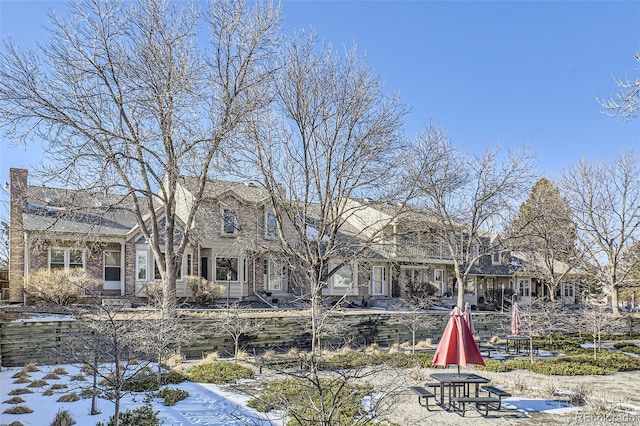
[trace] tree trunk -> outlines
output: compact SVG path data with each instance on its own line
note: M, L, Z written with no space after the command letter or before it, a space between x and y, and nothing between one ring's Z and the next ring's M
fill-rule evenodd
M617 315L620 313L619 308L619 296L618 291L619 291L617 286L613 285L612 287L611 285L611 301L612 313Z

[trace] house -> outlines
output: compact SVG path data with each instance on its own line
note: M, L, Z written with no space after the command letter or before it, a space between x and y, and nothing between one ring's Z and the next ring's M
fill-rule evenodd
M24 301L23 284L30 274L40 269L83 268L102 281L101 287L94 290L101 296L147 297L147 284L161 279L150 248L141 231L127 199L117 194L104 194L28 185L28 170L11 168L10 173L10 253L9 298L13 303ZM269 294L273 298L290 296L289 264L278 253L277 230L274 214L268 207L268 198L264 190L255 185L211 180L205 188L203 204L195 223L194 241L188 243L177 278L177 297L189 298L191 294L185 283L184 276L197 275L224 285L229 299L240 299ZM194 180L184 177L180 183L178 193L178 217L186 214L188 205L193 199Z
M107 194L28 185L28 171L23 169L10 169L10 248L9 299L13 302L24 301L23 285L32 273L40 269L83 268L101 281L100 287L91 290L102 297L146 298L151 284L161 280L150 248L131 208L131 200L118 194ZM220 284L226 289L224 296L234 300L260 300L272 304L302 296L305 292L304 283L297 279L296 268L281 250L281 238L294 243L298 237L291 223L277 223L287 216L274 212L268 191L256 184L211 180L206 185L177 276L177 297L189 299L192 295L185 283L185 277L195 275ZM446 245L431 228L438 225L423 211L391 204L352 199L347 201L351 214L342 225L339 236L342 253L330 260L327 270L336 269L322 290L322 296L334 300L344 298L372 305L411 298L417 289L436 295L445 307L456 303L457 284L453 270L453 257ZM478 306L499 307L503 299L515 294L525 302L534 294L544 294L537 288L543 284L524 268L513 269L513 257L502 251L496 250L478 258L465 285L465 301ZM178 223L185 224L198 183L194 177L181 176L176 193ZM323 239L314 230L313 217L306 217L307 239ZM561 289L563 294L573 292L568 286ZM151 212L142 211L144 218ZM487 237L487 247L492 245Z

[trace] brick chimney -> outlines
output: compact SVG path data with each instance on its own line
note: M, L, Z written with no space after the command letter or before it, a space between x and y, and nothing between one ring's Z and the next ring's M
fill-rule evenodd
M10 168L10 216L9 239L9 296L10 302L23 302L23 290L25 270L25 246L23 220L22 216L27 208L27 186L28 172L26 169Z

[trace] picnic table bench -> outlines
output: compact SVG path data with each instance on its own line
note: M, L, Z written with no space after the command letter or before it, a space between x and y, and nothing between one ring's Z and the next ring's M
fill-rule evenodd
M500 410L501 406L501 401L503 397L509 397L512 395L511 394L501 389L497 388L493 386L486 385L481 387L481 388L489 393L489 396L494 395L498 396L498 404L497 409Z
M429 398L435 398L435 394L428 390L423 387L414 386L408 388L418 395L418 401L420 405L426 407L428 411L433 411L429 407ZM424 399L424 405L423 401Z
M461 416L464 416L466 412L466 403L475 403L477 411L480 411L480 407L484 407L484 415L488 417L488 410L492 404L498 404L498 408L499 410L500 399L495 397L465 396L455 396L451 398L452 408L453 406L454 411L461 410Z

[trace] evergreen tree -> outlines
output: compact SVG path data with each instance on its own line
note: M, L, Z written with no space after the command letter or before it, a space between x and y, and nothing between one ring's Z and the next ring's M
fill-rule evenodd
M541 178L534 186L528 198L520 207L518 215L512 224L510 232L512 237L512 249L525 257L527 271L535 274L544 280L552 300L555 300L555 292L561 282L566 281L579 260L576 248L576 241L577 233L575 224L572 220L571 209L555 184L546 178Z

